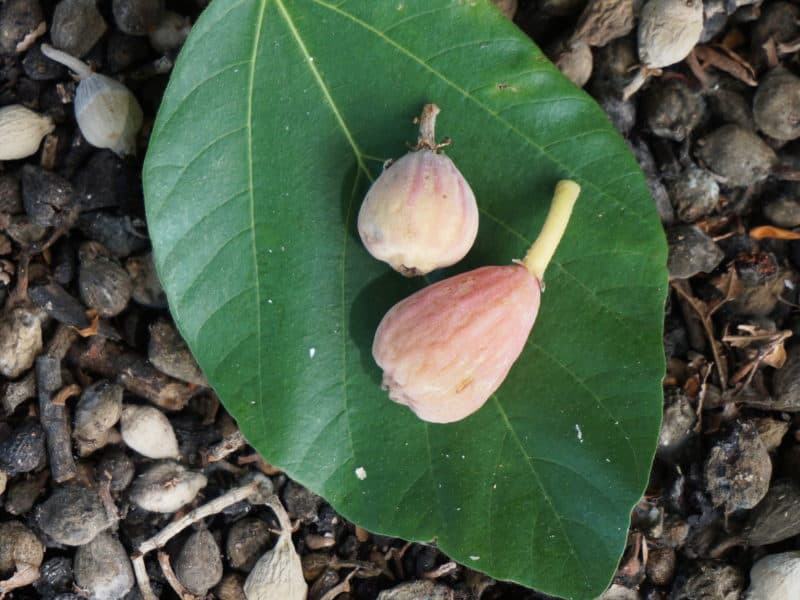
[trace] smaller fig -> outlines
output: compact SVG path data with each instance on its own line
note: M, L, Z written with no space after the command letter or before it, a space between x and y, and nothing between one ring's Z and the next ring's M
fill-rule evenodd
M550 211L540 234L523 261L513 265L482 267L438 282L413 294L390 309L377 328L372 350L374 358L383 371L383 384L392 400L408 406L421 419L438 424L461 420L478 410L501 384L523 349L538 313L543 274L565 230L580 188L574 181L560 181L557 187Z
M426 104L420 119L420 136L417 146L402 158L388 165L369 190L361 207L358 218L358 230L365 247L372 256L387 263L405 276L424 275L436 269L454 264L463 258L473 245L478 229L478 210L474 194L467 182L451 160L440 151L449 141L437 145L434 135L435 119L440 110L435 104Z

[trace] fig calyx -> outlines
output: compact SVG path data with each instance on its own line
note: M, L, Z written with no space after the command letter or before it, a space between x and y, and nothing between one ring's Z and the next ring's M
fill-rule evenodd
M372 348L373 358L383 370L383 386L395 402L406 405L420 418L428 422L443 423L458 421L477 411L499 387L523 350L539 310L543 275L564 233L580 189L574 181L559 181L551 207L542 230L523 260L504 266L486 266L442 280L419 291L398 303L387 312L377 329Z
M387 263L397 271L406 276L423 275L436 269L454 264L463 258L471 248L477 235L479 215L474 193L451 159L442 153L442 148L450 143L448 138L442 143L436 143L434 131L436 117L440 110L435 104L426 104L420 118L420 134L418 142L405 156L387 165L383 172L370 187L358 215L358 230L365 247L372 256Z

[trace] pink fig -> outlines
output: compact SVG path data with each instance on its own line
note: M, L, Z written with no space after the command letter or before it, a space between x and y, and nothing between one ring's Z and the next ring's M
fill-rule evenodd
M390 163L369 189L358 216L358 231L365 246L372 256L389 264L393 268L406 276L423 275L433 270L454 264L463 258L473 245L478 229L478 207L472 190L451 159L442 153L442 149L449 141L437 145L434 135L435 119L440 110L435 104L426 104L420 119L420 136L417 146L397 161Z
M458 421L477 411L498 388L523 350L539 310L543 275L565 230L580 189L577 183L566 180L558 182L551 207L541 232L523 260L511 265L483 267L448 278L425 288L398 303L385 315L376 332L372 349L374 358L383 371L383 385L392 400L408 406L418 417L428 422L443 423Z

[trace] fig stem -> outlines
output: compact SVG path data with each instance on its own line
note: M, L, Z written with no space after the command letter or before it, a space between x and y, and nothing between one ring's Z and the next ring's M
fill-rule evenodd
M92 75L93 71L86 63L72 56L45 43L41 44L41 52L48 58L65 66L71 70L82 80Z
M574 206L580 192L580 186L573 180L562 180L557 183L551 205L540 234L531 246L522 262L529 272L541 282L545 271L551 260L564 234Z
M418 146L419 148L426 147L432 150L436 150L437 146L435 138L435 124L436 118L441 110L437 105L432 103L424 105L420 119Z

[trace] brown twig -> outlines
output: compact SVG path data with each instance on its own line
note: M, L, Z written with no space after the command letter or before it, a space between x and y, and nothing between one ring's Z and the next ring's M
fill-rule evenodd
M333 600L343 593L348 593L351 591L350 582L351 578L358 572L357 568L347 575L345 579L341 582L329 590L322 596L321 595L320 600Z
M198 600L198 597L190 593L180 582L172 569L169 556L166 552L160 551L157 553L159 563L166 580L179 597L183 600Z
M205 463L211 463L222 460L231 454L241 449L246 445L246 441L239 430L226 437L221 441L210 448L205 455Z
M0 581L0 600L3 600L7 594L15 589L24 587L32 584L39 579L40 575L39 567L34 565L21 564L17 564L14 574L8 579Z
M718 347L718 343L714 336L713 325L711 318L713 314L721 305L730 300L727 295L721 303L709 309L706 304L693 296L687 282L683 280L675 280L671 282L671 286L678 294L682 300L688 304L700 319L702 325L709 343L720 380L721 387L723 391L727 388L727 364L723 360Z
M263 480L255 479L247 483L231 490L222 495L191 511L179 519L171 523L154 536L141 543L131 558L138 585L144 600L157 600L152 590L144 561L145 555L149 552L163 547L169 540L192 524L222 511L226 508L243 500L258 501L268 505L274 510L283 527L283 519L289 520L279 500L273 495L263 499L253 497L261 492ZM275 502L283 512L279 514L275 507Z
M62 387L61 370L61 360L50 356L42 355L35 360L35 371L40 417L40 421L45 432L50 466L53 480L59 483L72 479L77 473L77 469L72 453L70 430L66 407L62 404L57 404L54 400L54 394Z

